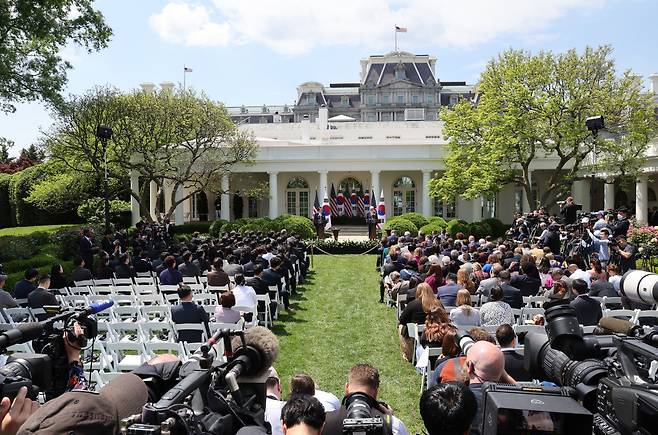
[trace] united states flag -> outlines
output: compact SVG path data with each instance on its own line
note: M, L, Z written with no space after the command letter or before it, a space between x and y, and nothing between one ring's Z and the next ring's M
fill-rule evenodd
M312 215L315 217L319 214L320 214L321 210L320 204L318 196L317 189L315 193L315 198L314 202Z
M349 195L344 194L343 197L343 205L344 203L343 211L344 215L352 217L351 216L353 215L352 204L351 206L351 201L348 196Z
M364 217L365 217L365 214L366 210L364 206L364 200L362 196L358 194L357 195L357 207L359 215L359 216Z
M331 190L331 194L329 199L331 208L332 215L336 216L340 215L338 213L338 209L336 200L336 196L335 189L333 184L332 182Z

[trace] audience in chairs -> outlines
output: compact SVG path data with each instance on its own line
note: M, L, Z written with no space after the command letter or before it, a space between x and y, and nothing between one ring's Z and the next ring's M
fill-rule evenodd
M198 305L194 302L191 288L186 285L180 285L177 292L180 299L180 304L171 307L171 317L173 322L177 324L202 324L205 328L207 337L210 337L209 327L208 325L209 317L203 307ZM182 342L197 343L202 341L202 331L192 330L181 330L178 335L178 341Z

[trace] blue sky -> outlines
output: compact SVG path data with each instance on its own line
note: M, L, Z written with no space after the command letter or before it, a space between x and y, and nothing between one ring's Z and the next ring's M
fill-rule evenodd
M393 51L394 24L408 27L408 33L399 35L399 49L437 57L437 75L442 80L475 82L487 60L506 48L561 51L571 48L581 49L587 45L612 44L618 70L630 69L645 77L658 70L658 28L654 19L658 14L658 0L462 0L458 2L447 0L335 0L330 2L306 0L99 0L95 3L115 32L109 48L93 55L69 46L62 55L75 65L70 72L67 93L81 93L95 85L110 84L127 91L144 82L182 81L184 64L194 69L187 79L188 84L229 105L291 104L296 98L296 85L311 80L325 83L358 81L360 58ZM44 104L19 105L17 114L0 115L0 135L16 141L14 152L38 140L40 129L47 129L52 121Z

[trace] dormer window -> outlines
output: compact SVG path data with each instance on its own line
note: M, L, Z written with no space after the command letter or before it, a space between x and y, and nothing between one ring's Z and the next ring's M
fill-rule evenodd
M315 94L307 94L306 101L308 105L313 105L315 102Z
M395 68L395 76L396 80L405 80L407 79L404 65L402 63L398 63Z
M349 102L349 97L347 96L341 96L341 105L344 107L349 107L350 103Z

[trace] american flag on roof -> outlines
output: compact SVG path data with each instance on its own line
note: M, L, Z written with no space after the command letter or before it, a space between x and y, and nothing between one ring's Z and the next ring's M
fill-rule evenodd
M332 215L337 216L338 216L338 209L336 201L336 195L334 185L332 182L331 190L331 194L329 199L331 208Z
M396 25L395 27L395 31L399 33L406 33L408 29L405 27L401 27Z

